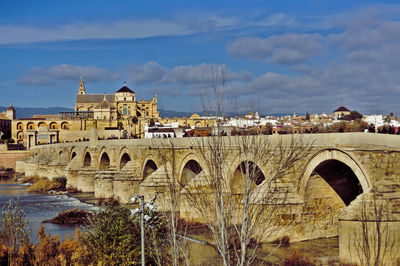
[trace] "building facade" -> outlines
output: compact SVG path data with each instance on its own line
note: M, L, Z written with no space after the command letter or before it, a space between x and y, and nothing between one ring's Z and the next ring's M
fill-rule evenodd
M15 110L11 104L10 105L5 112L0 113L0 139L7 139L11 137L12 127L12 120L15 119Z
M141 100L137 101L135 93L125 85L113 94L86 94L84 81L81 79L76 97L76 101L74 111L70 112L60 112L59 115L36 115L31 118L25 118L15 119L15 109L13 114L9 111L8 116L14 117L10 121L12 132L12 137L18 143L23 144L29 148L41 144L62 142L85 141L89 135L90 129L95 128L98 130L100 139L118 138L144 138L144 126L152 119L154 120L159 119L159 113L157 109L157 98L156 96L150 100Z
M125 85L113 94L86 94L85 84L83 80L81 80L76 98L75 111L92 111L95 119L104 119L102 120L110 119L114 120L121 119L127 119L135 117L140 118L155 119L159 118L159 113L157 109L157 95L150 100L141 100L137 101L135 92L126 86L126 82L123 84Z

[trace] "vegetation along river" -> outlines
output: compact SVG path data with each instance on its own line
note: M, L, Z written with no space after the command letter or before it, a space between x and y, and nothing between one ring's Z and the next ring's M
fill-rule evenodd
M48 219L54 218L59 212L70 209L79 208L77 209L91 210L95 208L93 205L83 203L76 199L69 197L66 195L55 195L32 193L27 192L27 186L23 184L16 184L15 181L0 181L0 206L3 210L8 205L10 200L16 202L24 212L28 221L32 232L31 239L34 243L37 241L37 231L39 230L41 222ZM77 226L61 225L48 223L44 223L46 230L46 232L52 235L58 234L61 239L66 235L72 234Z
M33 242L37 242L37 232L42 221L55 217L59 212L70 209L94 210L96 207L90 204L84 203L74 198L64 195L53 195L27 192L27 186L23 184L16 184L15 181L0 181L0 207L5 208L11 199L17 203L25 213L27 219L32 232L31 239ZM265 255L264 260L276 263L294 252L300 253L311 258L316 259L324 264L330 261L336 261L338 254L338 237L330 238L320 239L295 243L291 243L289 247L276 249L274 245L267 244L263 245L262 250ZM216 251L210 246L192 242L190 248L191 252L191 262L195 265L207 264L207 260L217 255ZM45 223L46 232L52 235L58 234L61 240L66 236L74 233L76 226L62 225ZM192 237L201 239L203 236L192 236Z

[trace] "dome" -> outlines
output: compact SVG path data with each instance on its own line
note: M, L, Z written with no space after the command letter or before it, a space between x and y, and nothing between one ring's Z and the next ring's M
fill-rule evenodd
M115 93L134 93L133 91L126 86L126 82L124 82L124 86Z
M349 112L351 111L342 105L333 112Z

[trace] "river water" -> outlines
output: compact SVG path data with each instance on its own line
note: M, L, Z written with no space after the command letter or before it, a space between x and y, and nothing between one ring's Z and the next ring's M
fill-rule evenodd
M37 233L43 220L54 218L59 212L70 209L78 208L80 209L91 210L95 208L93 205L83 203L76 199L63 195L55 195L32 193L27 192L27 186L13 182L1 181L0 184L0 208L4 208L8 205L10 200L16 202L25 213L27 219L32 232L31 239L33 242L37 242ZM47 233L53 235L58 234L62 240L65 235L71 235L75 230L76 226L60 225L48 223L44 223Z
M27 192L27 186L20 184L15 184L15 182L0 181L0 207L5 208L11 199L17 203L25 213L27 219L32 232L31 239L33 242L37 242L37 233L43 220L54 218L60 212L65 210L77 208L87 210L93 210L97 208L90 204L83 203L77 199L69 197L65 195L55 195L32 193ZM289 247L276 249L274 245L264 244L261 252L265 254L264 259L273 263L277 263L294 252L299 253L311 258L316 259L323 265L328 265L328 261L333 261L337 262L338 252L338 237L320 239L295 243L291 243ZM207 265L211 258L217 255L216 251L212 246L195 243L190 243L191 262L195 265ZM46 232L52 235L58 234L61 240L66 236L74 234L76 226L61 225L45 223Z

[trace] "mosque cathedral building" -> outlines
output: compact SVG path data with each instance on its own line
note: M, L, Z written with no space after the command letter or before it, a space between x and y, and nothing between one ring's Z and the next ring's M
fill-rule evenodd
M137 138L143 137L144 125L152 120L159 120L159 113L157 109L157 95L150 100L141 100L137 101L135 92L128 88L125 82L123 87L113 94L87 94L84 81L81 79L76 97L76 101L74 111L68 112L61 112L57 115L35 115L31 118L21 118L12 120L12 137L19 143L23 144L29 148L38 144L79 141L85 141L89 135L89 131L92 127L98 130L100 139L128 137Z
M213 119L205 118L195 114L187 118L185 117L161 118L157 106L157 94L150 100L137 100L135 92L128 88L125 81L124 86L118 90L113 94L87 94L84 82L81 77L75 104L74 111L68 112L61 112L57 115L35 115L30 118L23 118L15 119L15 109L11 123L11 131L12 137L17 143L22 144L28 148L42 144L65 142L84 141L88 139L90 129L94 128L97 129L99 139L122 138L143 138L144 134L145 126L150 124L150 122L158 122L162 124L176 123L183 127L209 127L215 122Z

